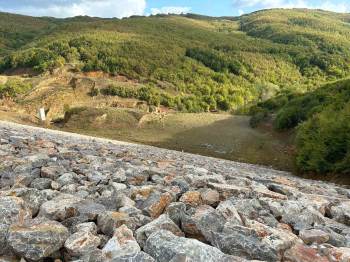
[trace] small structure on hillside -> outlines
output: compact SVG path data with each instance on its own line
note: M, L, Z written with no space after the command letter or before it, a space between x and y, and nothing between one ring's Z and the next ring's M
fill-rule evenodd
M40 108L39 111L39 118L42 122L46 121L46 113L44 108Z

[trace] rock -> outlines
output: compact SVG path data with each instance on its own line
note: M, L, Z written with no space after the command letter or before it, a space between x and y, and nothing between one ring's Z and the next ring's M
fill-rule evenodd
M106 244L103 249L103 254L108 260L113 261L119 261L127 258L128 257L132 257L138 254L142 250L133 236L133 232L124 225L122 226L116 229L114 234L112 238Z
M145 244L144 251L149 254L158 262L168 262L177 257L184 254L190 259L197 262L212 262L237 261L232 257L223 253L219 250L211 246L205 244L197 240L184 238L185 237L178 237L168 231L164 230L159 230L150 235Z
M249 197L251 193L251 191L249 188L245 187L238 186L226 184L213 183L209 183L208 186L213 189L214 189L220 193L220 198L222 199L226 199L233 196L238 197L244 198L245 197Z
M194 207L196 207L202 204L201 193L196 191L188 191L182 195L179 201L185 203L187 205Z
M84 231L79 231L75 233L68 237L68 238L65 242L64 247L66 248L70 255L75 256L73 257L78 257L88 253L95 248L97 248L100 244L100 238L95 235L89 230L82 230Z
M211 206L203 205L186 213L186 215L182 218L181 223L181 227L188 237L194 238L201 241L208 242L212 242L212 236L213 232L220 232L225 224L225 218Z
M288 250L284 253L284 258L286 261L295 262L329 262L328 258L326 256L322 256L314 249L305 245L299 244L297 244L292 248Z
M310 228L316 225L324 224L325 221L324 216L315 209L309 206L305 206L301 203L297 201L286 201L283 205L283 209L280 210L283 212L281 222L291 225L295 230L301 230Z
M154 220L150 223L143 226L136 230L136 237L137 241L141 247L145 247L144 246L148 237L153 233L159 230L166 230L171 232L175 235L180 236L184 236L184 234L174 222L165 214L161 215L161 216Z
M66 173L58 177L56 181L61 187L66 185L73 184L74 184L77 179L77 174L73 173Z
M169 193L165 193L161 194L157 192L153 192L139 207L139 209L143 210L144 213L149 216L153 218L153 219L158 217L163 213L167 206L171 203L172 199L172 197Z
M217 211L221 213L221 215L227 220L225 221L230 221L231 224L243 225L243 221L242 221L241 217L238 212L234 205L231 201L227 200L220 203L216 209Z
M340 247L342 248L333 248L331 251L331 255L337 260L335 261L345 262L349 262L350 260L350 248Z
M76 206L77 203L81 201L82 200L78 198L73 195L62 194L55 198L42 204L38 216L43 216L49 219L58 221L62 221L68 218L74 217L78 215L78 210Z
M44 178L48 178L52 180L56 180L64 170L61 169L63 168L56 166L50 166L46 167L42 167L41 170L41 177Z
M331 217L337 221L339 222L347 225L350 226L350 201L344 201L337 205L331 207L330 211L329 212Z
M14 223L20 222L24 222L24 221L29 219L33 216L30 211L25 204L23 199L13 196L3 196L5 197L0 196L0 255L6 254L7 250L7 244L8 230L10 225Z
M98 215L101 214L106 211L106 207L101 204L96 203L91 200L84 200L79 202L78 202L73 206L76 208L79 215L80 216L87 217L87 219L91 221L96 220Z
M81 223L74 226L72 230L74 233L82 231L86 232L90 232L94 234L98 233L97 232L97 227L95 223L93 222L84 222L86 223Z
M13 223L22 222L32 217L32 215L22 198L17 197L13 196L6 196L4 197L0 197L0 224L9 225Z
M321 244L327 242L330 238L329 234L321 230L315 229L311 229L307 230L303 230L299 232L299 237L303 240L305 244L310 244L314 243Z
M68 237L69 236L68 229L63 226L59 223L55 221L51 221L44 218L37 218L32 220L26 221L22 223L10 225L9 232L8 242L10 246L16 254L27 259L36 261L49 256L61 248Z
M26 206L31 210L32 216L36 216L39 211L40 207L47 199L46 195L42 191L32 188L17 188L19 189L15 189L8 192L7 195L11 194L11 195L19 197L23 199L25 203Z
M48 189L52 188L51 187L52 180L48 178L37 178L33 180L30 185L31 187L39 190Z
M220 196L218 192L216 190L208 189L204 189L200 191L201 195L202 203L206 205L209 205L215 207L217 206L220 200Z
M166 210L166 215L167 213L169 217L176 225L180 226L181 222L181 220L184 216L186 210L186 206L184 203L178 202L174 202L169 205Z
M130 217L126 214L127 213L106 211L106 212L99 214L97 220L97 225L99 230L103 233L107 235L112 236L114 233L115 229L123 225L123 224L127 224L130 219Z
M281 260L281 255L283 251L289 248L293 245L298 242L298 238L295 235L288 231L275 229L254 221L247 221L246 227L238 225L226 225L221 233L214 233L212 237L212 244L217 247L225 253L249 259L254 259L272 261L277 261Z

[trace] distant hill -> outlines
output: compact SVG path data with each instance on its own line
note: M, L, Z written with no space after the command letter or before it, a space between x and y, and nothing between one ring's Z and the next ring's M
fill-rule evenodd
M133 17L125 19L108 19L85 17L58 19L46 17L38 18L4 13L0 13L0 71L18 68L32 68L39 72L49 71L68 63L75 64L77 68L83 71L95 71L100 70L113 74L123 75L139 81L146 87L141 91L126 92L117 87L113 87L114 94L122 94L135 97L155 105L161 104L182 111L196 112L211 110L239 110L244 111L253 103L269 98L282 90L291 90L302 92L314 89L324 83L340 79L348 75L350 71L350 15L304 9L282 10L276 9L257 12L239 17L229 17L219 18L202 16L193 14L176 16L172 15L162 15L147 17Z

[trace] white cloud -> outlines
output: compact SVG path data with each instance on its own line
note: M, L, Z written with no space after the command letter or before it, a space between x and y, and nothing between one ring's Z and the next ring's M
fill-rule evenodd
M190 7L172 6L165 6L167 7L157 8L151 8L151 13L152 15L161 14L178 14L189 13L191 9Z
M336 3L333 1L323 1L319 4L311 4L306 0L233 0L233 6L240 9L240 12L244 11L244 9L249 8L259 9L270 8L301 8L320 9L332 11L345 13L346 12L350 12L350 3L347 1L343 1Z
M133 15L143 15L146 8L146 0L70 0L72 1L64 0L53 0L49 1L41 0L31 0L33 1L25 0L20 1L18 0L14 0L10 5L8 0L0 0L0 10L3 11L38 16L70 17L79 15L83 15L105 17L127 17Z

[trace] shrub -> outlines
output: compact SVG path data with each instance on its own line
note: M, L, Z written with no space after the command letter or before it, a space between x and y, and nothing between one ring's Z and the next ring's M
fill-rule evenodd
M299 169L305 172L315 172L323 174L328 173L350 173L350 104L347 104L345 108L341 110L328 109L316 115L302 125L299 129L296 141L298 154L297 157L297 165Z
M8 81L3 85L0 85L0 99L6 98L14 98L21 94L22 94L28 91L32 88L32 85L29 83L24 82L19 80L13 79L12 79Z

